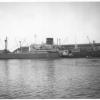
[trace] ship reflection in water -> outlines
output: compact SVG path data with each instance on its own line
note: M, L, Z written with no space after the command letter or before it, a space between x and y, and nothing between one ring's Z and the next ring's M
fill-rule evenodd
M47 98L53 99L51 98L100 98L100 59L65 59L49 60L45 60L41 59L43 60L0 60L0 98L9 98L9 99L13 98L17 98L22 99L20 98L28 99L32 98L32 99L36 98L40 99Z

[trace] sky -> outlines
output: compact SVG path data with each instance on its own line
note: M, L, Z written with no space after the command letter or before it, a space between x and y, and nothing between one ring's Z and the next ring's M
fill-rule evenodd
M45 38L49 37L53 37L54 38L54 42L56 45L57 41L57 37L61 39L61 44L66 44L85 43L89 43L89 41L90 39L91 43L94 39L96 42L96 43L100 42L100 2L0 2L0 49L3 49L4 47L4 40L6 37L7 35L8 39L8 49L13 50L19 47L19 41L22 41L22 44L23 46L33 44L31 43L35 43L40 44L41 42L45 42ZM89 40L87 39L87 35L89 38Z

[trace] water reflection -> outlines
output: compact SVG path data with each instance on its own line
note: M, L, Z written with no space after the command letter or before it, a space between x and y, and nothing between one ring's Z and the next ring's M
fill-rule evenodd
M42 99L47 98L99 98L100 96L100 60L86 59L62 59L58 60L0 60L0 98L20 98L29 99L38 98Z
M47 73L48 81L47 79L49 89L48 87L49 90L48 93L49 98L54 98L55 94L55 84L56 80L55 75L55 67L54 63L55 65L54 61L48 61L47 64Z
M0 97L5 97L10 98L9 91L9 81L8 74L9 76L8 65L8 60L5 61L1 63L5 66L3 66L1 65L0 69L1 67L0 71L1 75L0 73L1 78L0 76L1 81L0 84L1 84L0 87L1 85L0 90L1 90L0 93Z

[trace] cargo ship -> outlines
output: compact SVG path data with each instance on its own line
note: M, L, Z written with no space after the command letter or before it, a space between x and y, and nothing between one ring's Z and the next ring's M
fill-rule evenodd
M53 38L47 38L46 40L46 44L38 45L40 44L33 44L27 47L23 47L20 45L21 46L12 52L10 52L7 48L7 38L6 36L5 43L5 49L0 52L0 59L38 59L45 58L43 59L47 58L45 59L61 58L61 57L58 50L53 44Z
M21 44L20 42L20 47L15 50L12 52L10 52L7 48L7 43L8 45L7 40L8 42L7 38L6 36L5 43L5 48L4 50L0 50L0 59L51 59L55 58L53 59L58 58L96 58L100 57L100 48L98 49L94 42L90 44L88 45L90 45L90 49L88 50L81 50L83 49L77 46L79 45L75 44L74 48L70 49L70 48L63 49L63 46L61 45L54 45L53 38L46 38L46 43L44 44L32 44L29 46L21 46Z

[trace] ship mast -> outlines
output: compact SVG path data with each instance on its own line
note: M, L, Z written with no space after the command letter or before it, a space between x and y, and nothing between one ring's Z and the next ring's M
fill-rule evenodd
M20 53L21 51L21 41L19 41L20 47Z
M59 45L61 45L61 39L59 37Z
M8 42L7 37L6 35L5 44L5 50L7 51Z
M57 47L58 45L58 37L57 39Z
M38 35L34 34L34 43L37 44L37 36Z
M79 48L78 47L76 40L75 43L75 49Z
M77 33L75 36L75 47L73 48L78 49L77 38Z
M89 37L87 35L87 38L89 42L89 43L91 46L93 50L94 52L95 50L95 46L94 45L95 41L93 41L93 44L91 43Z

